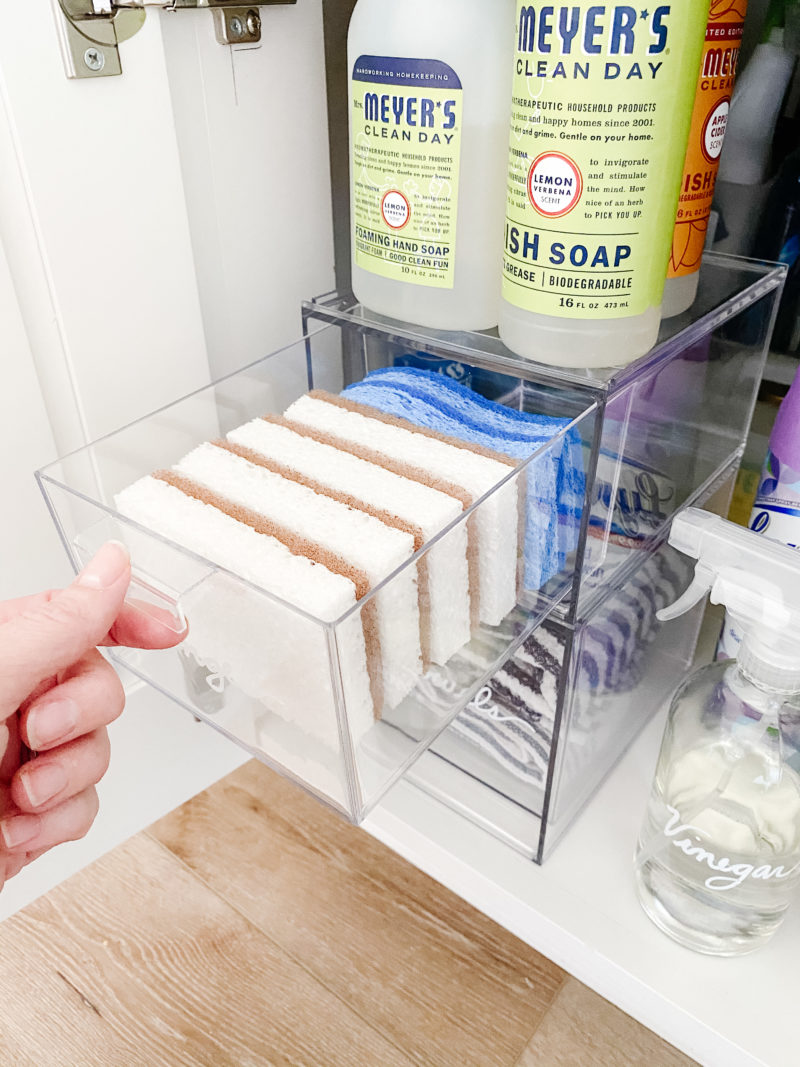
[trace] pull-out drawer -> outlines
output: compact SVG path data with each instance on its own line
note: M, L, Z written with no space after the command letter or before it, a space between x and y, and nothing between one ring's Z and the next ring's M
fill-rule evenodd
M484 489L456 498L415 482L453 505L432 536L424 537L424 521L410 533L391 528L399 552L377 577L331 563L331 545L344 534L329 528L350 505L337 500L335 512L306 503L323 471L306 472L302 489L283 500L281 478L271 470L259 490L267 525L257 529L210 505L208 496L189 497L154 471L168 473L201 443L232 441L228 433L266 415L280 415L311 388L335 394L377 366L355 330L347 324L311 329L307 338L88 446L39 472L39 480L74 565L79 568L107 538L127 544L134 568L128 603L186 636L180 646L164 651L114 650L115 659L181 705L357 822L361 819L553 607L572 593L586 497L584 457L594 438L597 404L584 397L555 400L560 418L549 437L530 444L528 457L500 463L463 449L463 463L480 463ZM528 409L551 412L555 403L548 389L530 383ZM447 698L430 701L426 679L433 664L447 678ZM251 462L218 446L210 446L216 462L233 464L231 478ZM369 541L379 520L364 513L356 535ZM217 495L232 500L242 487L217 481ZM293 538L276 543L271 530L292 525ZM364 456L346 452L338 463L365 464ZM281 508L300 508L303 513L285 521ZM265 534L271 550L261 559L259 538ZM421 436L422 449L438 446L437 438ZM499 476L493 485L483 469L491 465ZM308 522L316 533L297 533Z
M76 569L108 538L118 538L130 548L134 574L128 602L183 635L183 643L167 651L116 650L116 659L141 678L351 819L360 821L547 619L585 637L582 623L649 558L664 538L673 514L735 470L746 435L783 273L768 266L710 257L693 315L666 324L661 344L632 367L583 375L516 359L490 334L432 334L403 323L380 321L344 296L304 305L305 338L46 467L37 476ZM302 490L284 491L285 469L295 461L278 443L253 502L235 465L255 462L237 428L282 414L312 390L323 390L336 408L342 391L378 369L393 375L399 367L456 380L481 412L448 409L443 425L463 442L455 466L436 449L451 449L424 420L411 445L393 438L388 475L418 484L408 500L361 481L359 464L375 463L374 442L346 437L339 461L303 459ZM545 784L568 773L553 761L577 718L558 714L542 768ZM435 521L414 511L423 487L451 502ZM212 460L223 476L232 462L231 477L198 494L196 478ZM416 394L406 409L382 409L383 431L397 414L420 420ZM372 565L375 524L391 527L381 561ZM306 496L333 492L336 508L308 505ZM626 744L631 732L622 727L609 732L611 749ZM351 538L347 518L339 529L341 509L361 515ZM206 441L214 457L187 458ZM315 443L331 448L329 425ZM450 754L452 733L436 751ZM336 411L353 414L348 400ZM441 791L447 789L444 758Z

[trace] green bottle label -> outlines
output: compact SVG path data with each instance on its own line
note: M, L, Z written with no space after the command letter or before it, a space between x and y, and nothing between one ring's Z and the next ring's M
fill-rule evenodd
M583 319L634 316L661 302L695 89L710 0L679 0L668 5L599 4L581 0L565 6L518 1L517 10L515 72L511 124L503 296L511 304L535 313Z
M354 260L359 267L389 279L438 288L453 288L462 120L462 85L454 69L439 61L361 55L354 65L351 82L351 165Z

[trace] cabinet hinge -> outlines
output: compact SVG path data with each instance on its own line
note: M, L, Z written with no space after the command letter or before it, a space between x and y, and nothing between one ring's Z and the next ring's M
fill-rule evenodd
M242 7L241 0L52 0L67 78L93 78L122 74L118 45L133 36L144 24L147 7L155 7L174 12L184 9L208 8L212 13L215 35L221 45L254 45L261 41L261 21L260 7L277 4L294 4L297 0L259 0Z

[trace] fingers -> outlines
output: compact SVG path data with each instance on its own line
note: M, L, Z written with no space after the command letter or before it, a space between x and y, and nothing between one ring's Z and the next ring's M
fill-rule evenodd
M58 844L84 836L96 816L97 804L94 786L108 769L110 750L105 724L116 718L124 706L124 693L117 675L96 649L91 649L72 666L60 672L55 684L27 703L20 714L10 716L2 728L11 741L16 734L18 750L21 735L27 746L39 753L20 767L18 760L9 786L0 785L0 846L4 846L4 878L10 878L37 855Z
M110 755L110 749L107 732L103 727L85 736L61 746L48 753L34 757L20 768L11 782L10 795L12 801L21 812L49 812L65 801L83 792L100 781L108 768Z
M6 881L16 875L35 857L30 854L23 852L18 854L5 856L5 863L4 876Z
M32 595L0 602L0 625L24 613L45 605L57 594L58 590L47 590Z
M45 601L0 624L0 721L4 720L16 710L43 679L68 667L105 638L120 611L130 580L130 564L127 550L117 542L107 542L69 587Z
M0 783L6 784L10 781L20 762L21 751L18 716L11 716L4 724L0 724L0 779Z
M178 622L173 614L152 604L131 600L123 605L109 632L97 643L106 646L122 646L149 649L169 648L180 643L188 632L188 626L178 633L174 630ZM0 602L0 626L20 615L43 608L59 596L59 590L48 590L26 597Z
M56 845L85 836L99 810L95 786L107 771L110 753L106 728L123 710L124 696L119 678L97 650L98 644L119 644L145 648L167 648L178 644L186 633L176 633L173 615L150 606L123 605L132 575L127 550L117 542L107 542L67 589L0 604L0 885L29 862ZM35 754L29 760L25 745Z
M161 649L173 647L181 642L189 631L187 627L180 633L175 632L176 619L169 613L150 604L138 606L136 601L131 601L123 606L107 637L102 643L106 645L115 645L147 649Z
M67 841L77 840L85 836L97 815L98 801L96 790L91 787L42 814L25 813L7 816L0 821L0 833L6 851L12 857L24 855L27 863L30 853L40 853Z
M124 706L124 694L122 686L114 670L96 649L92 649L61 675L61 682L29 703L22 712L20 726L23 741L34 752L43 752L109 724L119 716Z

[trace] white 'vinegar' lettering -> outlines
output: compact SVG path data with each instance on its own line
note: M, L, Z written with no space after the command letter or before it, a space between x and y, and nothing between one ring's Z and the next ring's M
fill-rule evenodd
M670 818L664 828L664 836L671 839L671 844L687 856L707 865L713 871L726 873L714 875L706 879L704 883L705 887L714 891L725 891L739 886L749 877L758 880L785 879L798 871L799 863L787 871L782 865L770 866L766 864L757 867L753 864L732 862L730 858L723 856L718 859L715 853L696 843L703 837L709 836L702 830L688 823L684 823L678 810L667 804L670 814ZM677 836L688 833L694 836Z

